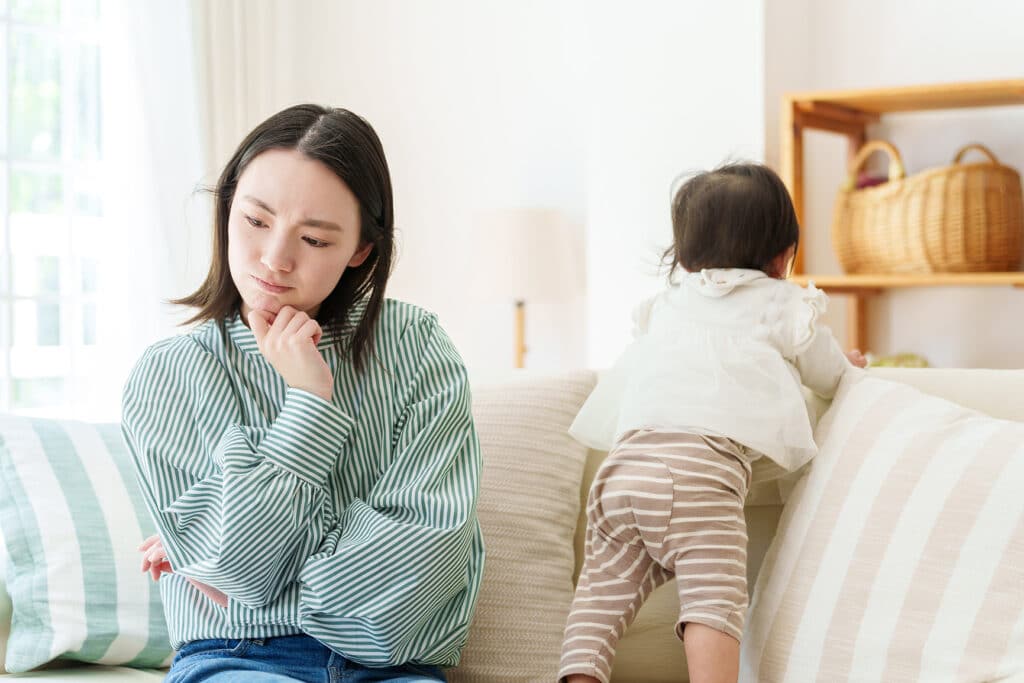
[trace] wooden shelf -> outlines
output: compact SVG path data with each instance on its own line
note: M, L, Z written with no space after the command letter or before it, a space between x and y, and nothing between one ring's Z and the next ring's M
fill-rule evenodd
M804 218L804 171L803 132L809 128L836 133L846 137L849 159L866 142L868 126L877 122L886 113L1000 106L1024 106L1024 78L978 82L919 85L906 87L852 90L818 91L786 94L783 98L780 125L780 175L791 193L798 220L806 229ZM845 275L805 276L803 257L808 239L813 240L816 235L804 232L794 263L794 281L803 284L810 280L827 292L849 296L846 346L864 350L868 349L867 301L870 296L892 288L950 286L1011 286L1024 288L1024 273L968 273L902 276L898 275Z
M967 286L986 287L1005 286L1024 287L1024 272L1007 272L1003 273L946 273L926 275L794 275L789 279L803 286L812 281L818 288L831 293L866 293L895 288L930 287L944 286L963 287Z
M894 88L808 92L790 94L785 97L807 111L815 111L815 103L829 107L841 107L855 113L873 115L896 112L1016 105L1024 105L1024 79L925 85Z

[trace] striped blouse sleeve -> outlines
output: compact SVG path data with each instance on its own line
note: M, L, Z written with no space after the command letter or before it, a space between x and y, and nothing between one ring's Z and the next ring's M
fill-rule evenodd
M481 453L470 410L470 396L466 371L456 350L431 314L410 325L400 343L402 351L397 377L407 394L395 430L393 456L364 500L356 499L346 509L339 523L339 541L328 551L312 556L301 570L301 609L303 629L329 646L366 665L391 665L411 661L439 661L460 649L465 640L482 572L483 550L475 511L481 470Z
M193 340L181 336L152 347L137 364L126 385L123 402L123 431L149 511L154 519L174 572L217 588L241 604L255 608L273 601L297 576L303 561L316 549L332 520L324 520L325 482L352 427L352 420L335 406L301 390L289 389L282 409L276 420L265 430L240 425L239 407L228 376L212 357Z

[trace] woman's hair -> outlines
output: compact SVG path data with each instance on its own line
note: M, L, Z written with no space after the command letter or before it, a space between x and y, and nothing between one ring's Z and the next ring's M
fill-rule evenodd
M393 198L389 170L380 140L368 122L348 110L304 104L290 107L272 116L257 126L241 143L225 167L212 191L215 203L212 262L206 279L195 292L172 303L196 307L200 310L185 324L215 319L226 337L225 319L240 310L241 297L231 277L228 261L228 229L230 210L239 179L247 166L257 155L272 149L296 150L311 159L320 161L338 176L357 198L360 210L360 244L373 243L373 250L360 266L346 268L338 284L320 305L316 318L326 333L334 335L340 345L347 338L348 346L339 350L350 354L356 368L362 369L368 349L368 341L381 310L386 284L391 272L394 248ZM353 319L353 308L365 299L365 308L357 321Z
M663 254L663 263L669 267L669 278L680 266L691 273L706 268L743 268L766 270L773 259L790 247L799 244L799 226L790 196L784 184L777 174L764 165L752 163L731 163L690 177L675 193L671 205L674 242Z

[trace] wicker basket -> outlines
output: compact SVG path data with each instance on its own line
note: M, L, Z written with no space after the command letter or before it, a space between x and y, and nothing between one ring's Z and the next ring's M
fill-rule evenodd
M967 145L959 151L950 166L931 169L907 178L899 151L886 141L871 141L862 147L851 164L849 178L838 194L833 215L832 240L840 264L847 273L907 273L1016 271L1020 265L1024 238L1021 179L1014 169L1000 164L990 150L979 144ZM890 157L889 181L878 186L855 189L856 174L874 151L886 151ZM977 150L989 157L987 162L965 164L960 161L969 150Z

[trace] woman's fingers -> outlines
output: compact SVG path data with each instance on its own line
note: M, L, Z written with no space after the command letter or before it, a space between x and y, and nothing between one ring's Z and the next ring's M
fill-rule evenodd
M310 320L307 314L297 311L290 319L288 323L285 327L282 333L285 339L295 335L299 334L305 323Z
M286 305L279 311L271 326L271 331L277 334L281 334L286 329L298 312L294 307Z
M147 538L138 546L139 550L142 554L141 572L145 572L150 570L153 564L156 554L163 554L163 548L158 533Z
M271 326L272 322L264 311L253 310L249 312L248 320L249 324L258 344L262 344Z
M154 534L143 541L138 547L138 551L145 551L149 549L154 543L160 542L160 538L158 534Z
M311 339L314 345L319 343L319 341L322 335L322 330L318 322L312 319L307 319L297 332L300 336Z
M261 312L254 311L250 312L250 319L259 317L259 322L250 322L258 343L265 354L272 348L281 349L296 341L311 340L314 345L318 344L322 336L322 329L318 323L304 312L289 306L284 306L272 322ZM267 323L265 330L263 322Z

